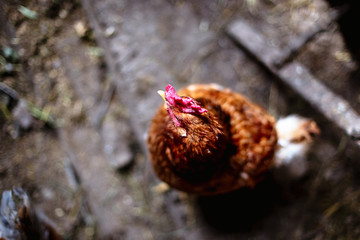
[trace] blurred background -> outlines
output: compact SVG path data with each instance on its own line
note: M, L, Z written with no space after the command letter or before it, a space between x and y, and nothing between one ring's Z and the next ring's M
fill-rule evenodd
M0 0L0 192L21 186L29 195L35 210L45 215L65 239L288 239L360 239L359 147L360 131L358 115L360 111L360 91L359 77L360 41L357 31L360 20L358 1L309 0L246 0L242 1L220 0L215 1L165 0L134 1L126 0L56 0L10 1ZM154 175L148 160L146 142L147 130L151 120L162 101L155 92L170 83L178 89L192 83L211 83L221 84L243 94L266 109L277 118L292 113L297 113L315 120L323 132L307 158L309 167L305 175L298 179L286 180L272 171L255 189L242 189L233 193L214 197L198 197L185 195L174 190L163 192L158 189L159 181ZM297 87L281 75L281 68L297 62L312 75L311 82L320 83L324 88L319 89L303 84ZM246 27L235 33L231 30L235 23ZM336 97L323 99L316 97L326 93ZM256 51L253 42L261 42L261 51Z

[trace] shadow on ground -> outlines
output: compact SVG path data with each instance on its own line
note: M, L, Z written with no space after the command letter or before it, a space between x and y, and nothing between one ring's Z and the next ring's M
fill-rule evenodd
M259 184L253 189L247 188L238 190L231 193L217 196L205 197L201 197L197 198L195 207L196 207L200 218L207 224L218 231L226 233L245 232L251 231L256 224L264 219L265 217L273 212L276 205L278 205L281 200L281 190L278 184L276 182L269 178Z

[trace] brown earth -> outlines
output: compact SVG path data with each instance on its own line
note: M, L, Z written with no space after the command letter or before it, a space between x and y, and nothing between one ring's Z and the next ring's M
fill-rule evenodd
M26 109L20 115L0 113L0 192L20 185L28 192L36 208L54 222L60 234L68 239L360 239L360 206L358 148L347 136L303 99L281 83L227 36L225 29L232 22L240 18L261 32L275 46L283 48L318 25L326 26L293 54L289 61L299 61L329 88L343 97L359 112L360 101L358 75L357 51L344 27L331 18L331 12L339 7L321 0L243 1L132 1L128 0L80 1L25 0L12 2L0 0L0 48L0 81L15 90L20 98L26 100L33 118L30 127L19 127L21 120L28 117ZM276 117L295 112L311 117L319 123L322 133L308 157L309 169L305 176L297 180L284 180L273 172L254 189L243 189L227 195L212 197L193 197L172 190L160 194L154 189L159 183L148 162L145 139L150 120L161 102L155 91L170 82L177 88L196 82L215 82L234 89L264 107ZM35 12L20 12L20 5ZM1 94L0 102L7 97Z

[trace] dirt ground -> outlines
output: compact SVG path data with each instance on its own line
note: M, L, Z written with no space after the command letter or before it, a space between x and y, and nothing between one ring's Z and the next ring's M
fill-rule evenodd
M356 26L348 27L357 5L352 2L292 0L203 1L171 0L132 1L128 0L82 1L25 0L11 1L0 0L0 81L15 91L15 95L0 89L0 192L20 186L27 191L37 211L45 214L65 239L299 239L360 239L359 147L334 123L330 121L320 112L261 65L245 50L231 39L226 32L227 26L240 18L259 31L274 46L285 49L298 39L319 27L319 31L291 54L287 61L301 63L330 90L341 96L359 113L360 105L358 60L360 51L350 32L356 32ZM241 93L265 108L277 118L294 112L315 119L322 131L308 157L309 170L301 179L289 180L271 170L266 179L254 189L243 189L229 194L212 197L199 197L186 195L175 190L159 193L156 189L159 183L150 166L145 141L149 123L161 101L155 92L170 83L177 89L189 83L215 82ZM20 108L20 102L28 104ZM333 18L334 11L340 15Z

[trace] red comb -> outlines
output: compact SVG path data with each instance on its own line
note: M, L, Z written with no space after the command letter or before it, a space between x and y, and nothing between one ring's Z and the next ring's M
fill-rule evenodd
M208 111L204 108L203 108L195 102L193 98L187 97L181 97L176 94L174 87L169 84L166 87L165 97L169 105L179 107L182 112L187 113L201 114Z

